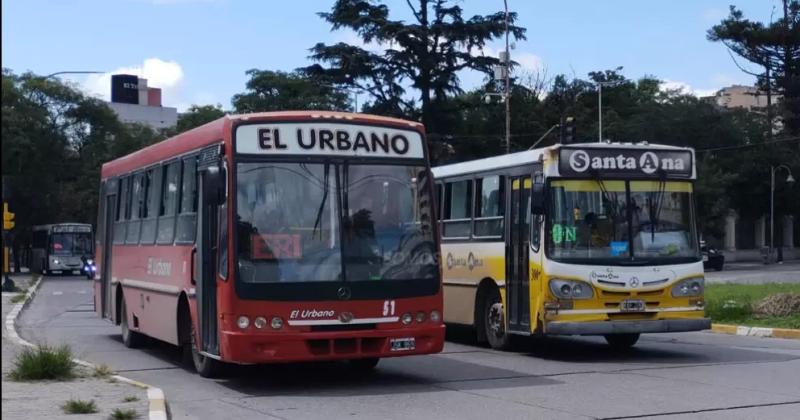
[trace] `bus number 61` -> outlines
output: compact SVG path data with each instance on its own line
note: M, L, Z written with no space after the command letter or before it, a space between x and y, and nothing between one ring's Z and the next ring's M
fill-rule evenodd
M383 316L390 316L395 314L395 300L386 300L385 302L384 300L383 311Z

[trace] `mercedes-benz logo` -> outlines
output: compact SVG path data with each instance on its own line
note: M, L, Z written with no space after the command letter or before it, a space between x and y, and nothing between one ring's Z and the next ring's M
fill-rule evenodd
M348 323L353 320L353 314L349 312L343 312L339 314L339 321L343 323Z
M632 277L631 279L630 277L629 283L630 287L635 288L639 285L640 282L638 278L636 277Z
M344 287L340 287L337 291L337 297L341 300L346 300L350 299L351 295L351 291L349 287L343 286Z

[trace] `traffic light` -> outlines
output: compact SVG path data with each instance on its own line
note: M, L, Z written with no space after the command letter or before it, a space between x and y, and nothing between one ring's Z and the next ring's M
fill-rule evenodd
M3 205L3 230L10 230L14 228L15 224L14 220L15 214L8 211L8 204L4 202Z
M564 138L563 143L568 144L572 143L575 137L575 133L574 118L572 117L566 117L564 123Z

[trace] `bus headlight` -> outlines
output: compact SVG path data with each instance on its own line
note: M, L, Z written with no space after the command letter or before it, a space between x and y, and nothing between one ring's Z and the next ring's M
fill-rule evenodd
M248 317L246 316L240 316L237 320L237 326L241 329L243 330L248 328L250 321Z
M258 317L256 317L254 321L254 326L258 329L263 329L266 325L267 322L265 318L260 316Z
M271 323L270 324L273 329L277 330L281 329L283 325L283 321L282 318L276 316L271 319Z
M413 320L413 316L410 314L412 313L406 313L402 315L401 320L404 325L410 325Z
M593 297L593 287L587 283L580 281L553 279L549 282L551 293L559 299L589 299Z
M685 279L675 284L672 288L672 297L682 297L699 296L703 294L704 288L704 277L695 277L693 278Z
M440 321L441 317L440 312L436 310L432 310L430 314L430 320L435 323L437 323Z

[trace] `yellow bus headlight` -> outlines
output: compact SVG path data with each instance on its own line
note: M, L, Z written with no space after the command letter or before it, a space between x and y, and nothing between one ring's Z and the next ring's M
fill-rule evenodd
M675 284L672 288L672 297L687 297L702 296L704 289L704 277L694 277L683 280Z
M593 289L591 285L585 282L571 280L551 279L549 283L551 293L556 297L560 299L589 299L593 297Z

